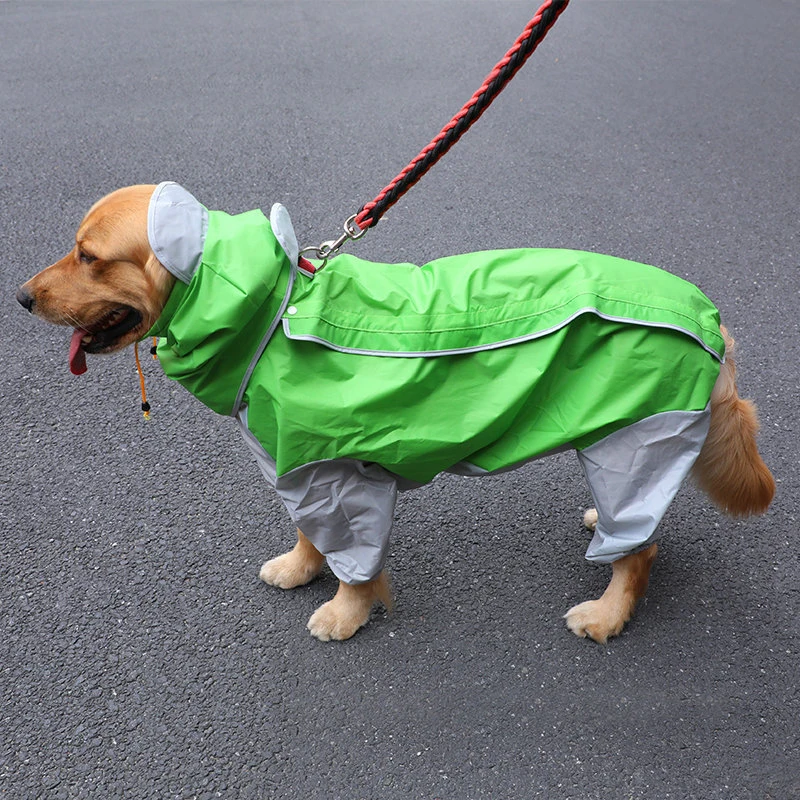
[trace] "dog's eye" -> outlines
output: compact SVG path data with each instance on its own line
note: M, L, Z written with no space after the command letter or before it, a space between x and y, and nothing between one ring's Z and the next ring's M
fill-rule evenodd
M97 260L96 258L85 251L86 250L81 249L79 251L79 259L82 263L86 264L90 264Z

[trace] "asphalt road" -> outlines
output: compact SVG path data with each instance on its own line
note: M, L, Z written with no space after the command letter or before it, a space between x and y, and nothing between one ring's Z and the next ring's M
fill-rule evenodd
M344 644L321 644L305 631L307 617L336 587L330 573L304 589L284 594L258 581L259 564L291 544L293 529L227 420L214 416L147 364L154 420L142 422L132 353L91 360L83 378L67 372L68 333L29 318L13 301L16 284L65 253L82 212L106 191L133 182L180 181L208 206L236 212L281 201L289 208L303 244L325 240L419 151L470 95L525 25L538 3L414 2L149 3L113 0L101 3L0 2L0 266L3 282L0 386L4 422L0 506L0 796L11 798L425 798L731 800L800 798L800 563L798 559L798 209L800 205L800 6L793 0L573 2L531 61L476 127L355 249L369 259L414 261L481 248L532 245L593 249L663 266L698 283L717 303L740 346L740 388L761 406L761 447L780 484L776 502L764 519L726 520L688 486L662 523L663 543L647 599L623 635L603 647L571 636L560 617L574 603L601 593L608 573L585 562L580 514L590 500L573 457L565 455L483 483L447 478L401 499L390 561L398 604Z

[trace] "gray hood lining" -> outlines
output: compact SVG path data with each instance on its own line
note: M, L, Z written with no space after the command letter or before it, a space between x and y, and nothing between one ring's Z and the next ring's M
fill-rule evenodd
M175 182L161 182L154 191L148 209L148 237L151 248L161 264L180 281L189 284L200 263L208 227L208 211L186 190Z

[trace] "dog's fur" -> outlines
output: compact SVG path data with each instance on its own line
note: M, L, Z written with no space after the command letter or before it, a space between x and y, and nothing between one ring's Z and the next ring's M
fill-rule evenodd
M67 255L29 280L18 292L17 298L26 308L49 322L84 330L83 349L90 353L118 351L142 337L157 321L176 279L162 267L149 246L147 231L148 205L155 186L141 185L119 189L93 205L79 226L74 247ZM763 514L771 502L775 487L773 477L758 453L755 437L758 427L755 405L739 397L736 388L732 340L722 328L728 350L712 395L710 431L693 471L697 482L723 511L733 515ZM599 599L579 604L566 613L567 626L576 634L604 642L621 631L646 589L658 545L613 562L611 583ZM307 627L321 640L347 639L365 624L376 601L391 606L391 592L385 572L374 580L357 586L341 583L336 596L313 613ZM286 589L306 584L320 572L325 558L299 530L295 549L262 565L261 578L268 583ZM596 513L590 510L583 521L591 530L597 522Z

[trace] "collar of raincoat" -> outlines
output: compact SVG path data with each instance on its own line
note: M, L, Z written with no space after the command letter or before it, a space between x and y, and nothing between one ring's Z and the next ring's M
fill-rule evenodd
M166 181L157 185L151 197L148 210L148 238L150 246L159 261L178 281L173 289L158 322L146 335L156 335L180 303L188 286L201 263L209 224L209 211L188 191L176 182ZM281 203L274 203L271 209L269 220L272 231L288 258L293 268L297 266L299 255L299 247L289 213Z
M165 181L156 186L150 201L148 212L148 237L151 248L162 265L181 282L189 284L201 261L208 227L208 210L187 190L175 182ZM297 266L299 251L298 243L288 212L283 205L277 203L272 206L269 219L272 230L293 266Z

